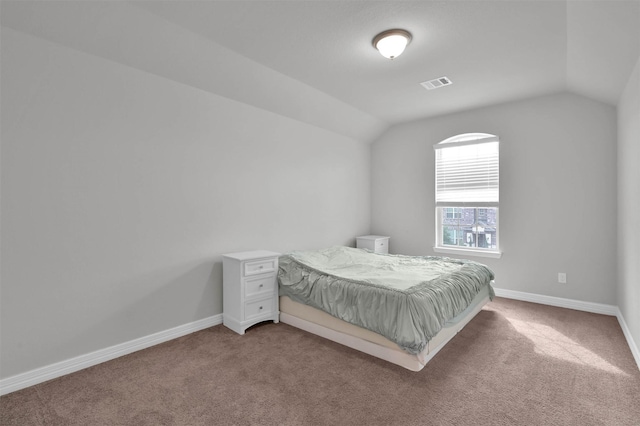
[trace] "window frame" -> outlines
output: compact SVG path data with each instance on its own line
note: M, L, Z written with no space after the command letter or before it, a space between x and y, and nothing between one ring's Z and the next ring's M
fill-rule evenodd
M438 160L437 150L446 148L447 143L457 147L468 145L498 142L498 163L496 169L498 175L497 190L494 201L472 202L474 201L437 201L438 197L438 167L437 164L434 171L435 177L435 197L436 201L435 216L435 244L433 248L435 252L463 256L473 256L495 258L500 258L502 254L500 250L499 221L499 199L497 193L499 193L499 138L495 135L480 133L470 133L454 136L434 145L435 165ZM495 233L496 247L492 248L453 246L444 244L444 216L448 213L446 209L452 209L452 219L455 219L457 209L463 209L461 208L476 209L474 213L475 223L471 226L478 225L478 209L495 209ZM474 238L475 243L477 244L477 232Z

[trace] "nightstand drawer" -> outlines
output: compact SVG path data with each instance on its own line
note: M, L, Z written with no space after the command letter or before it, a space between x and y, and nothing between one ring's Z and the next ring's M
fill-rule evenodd
M388 253L388 240L386 239L379 239L375 241L375 247L374 251L376 252L383 253Z
M253 318L273 313L273 298L268 298L270 299L266 299L250 302L246 302L245 305L244 314L245 320L250 320Z
M262 294L270 295L274 293L276 282L276 278L275 274L270 274L267 276L263 276L252 278L247 278L245 281L245 297L248 298L261 295Z
M277 259L262 259L264 260L253 261L244 263L244 276L250 276L265 273L272 272L276 271Z

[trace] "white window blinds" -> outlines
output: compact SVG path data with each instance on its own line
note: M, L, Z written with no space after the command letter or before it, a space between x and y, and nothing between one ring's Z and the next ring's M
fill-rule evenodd
M473 205L496 205L499 200L499 142L497 136L469 141L440 143L434 146L436 158L436 205L458 206Z

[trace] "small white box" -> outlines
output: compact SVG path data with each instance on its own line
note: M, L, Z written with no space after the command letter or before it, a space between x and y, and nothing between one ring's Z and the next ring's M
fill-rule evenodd
M371 250L376 253L381 253L388 254L389 246L389 241L390 237L386 236L370 235L362 236L356 237L357 248L363 248Z

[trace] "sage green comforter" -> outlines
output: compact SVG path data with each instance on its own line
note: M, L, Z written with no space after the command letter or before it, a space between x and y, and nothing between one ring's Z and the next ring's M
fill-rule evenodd
M490 282L495 276L488 267L472 261L430 256L424 257L380 254L361 249L338 246L316 251L296 251L280 256L278 278L280 295L322 310L340 319L378 333L395 342L403 349L412 354L421 352L432 337L437 334L446 322L465 310L483 287L488 287L491 299L494 295Z

